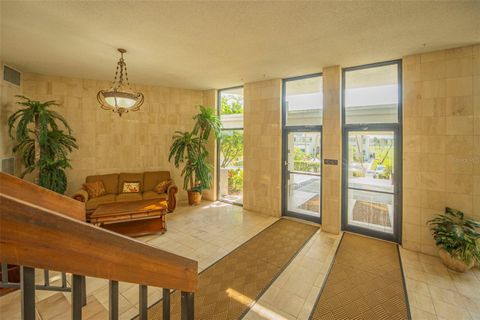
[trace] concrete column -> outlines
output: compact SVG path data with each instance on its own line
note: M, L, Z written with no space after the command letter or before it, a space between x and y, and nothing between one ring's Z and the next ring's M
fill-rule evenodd
M278 79L274 79L245 84L244 91L244 208L273 216L281 216L281 170L282 148L281 139L282 135L281 128L281 103L282 81Z
M333 159L338 161L337 165L323 164L322 169L322 229L327 232L338 234L341 228L341 196L342 152L342 145L341 140L342 136L341 127L341 66L331 66L323 69L323 102L324 106L323 115L323 159Z
M210 135L207 145L207 149L209 153L209 158L208 156L209 163L213 166L212 181L212 188L208 190L203 190L203 198L207 200L216 201L217 199L217 172L216 168L217 164L217 139ZM203 91L203 105L214 108L215 112L217 112L217 90L213 89Z

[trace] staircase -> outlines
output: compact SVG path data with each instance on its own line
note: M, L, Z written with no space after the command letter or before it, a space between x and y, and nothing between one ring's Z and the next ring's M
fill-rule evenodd
M100 278L109 280L109 298L108 319L119 319L119 281L138 284L139 304L138 311L139 319L147 320L147 302L148 285L163 288L163 319L170 319L170 290L181 290L181 320L194 319L194 294L197 288L198 276L198 262L158 249L141 242L86 223L84 204L4 173L0 173L0 260L3 266L10 265L20 265L20 284L8 282L8 272L2 272L2 287L18 287L21 291L21 317L25 320L34 320L36 313L35 290L50 290L67 292L72 296L70 305L65 303L64 295L58 297L57 303L70 308L71 319L76 320L82 319L82 308L89 303L92 307L83 315L103 311L93 305L100 302L86 300L85 276ZM48 269L61 272L61 285L50 285ZM44 285L35 285L35 268L44 270ZM66 273L71 274L71 286L67 286Z

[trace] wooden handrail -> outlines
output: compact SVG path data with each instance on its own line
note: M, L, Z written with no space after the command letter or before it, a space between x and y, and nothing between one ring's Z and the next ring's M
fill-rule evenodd
M196 292L198 277L198 265L196 261L161 250L134 239L97 227L58 212L52 209L55 205L44 207L45 203L41 201L37 204L26 201L21 197L15 197L8 194L3 187L0 191L0 260L7 263L47 269L75 274L120 281L180 290L188 292ZM60 197L58 201L63 202L66 197ZM65 204L58 204L62 208L66 208ZM32 190L36 188L29 186Z
M85 204L81 202L41 187L32 183L26 181L0 171L0 194L4 194L39 206L83 221L85 220Z

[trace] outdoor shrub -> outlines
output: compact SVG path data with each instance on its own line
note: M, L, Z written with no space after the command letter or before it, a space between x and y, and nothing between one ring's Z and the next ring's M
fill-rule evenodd
M240 169L232 169L228 171L228 185L229 193L231 193L229 194L238 193L243 190L243 169L238 168Z

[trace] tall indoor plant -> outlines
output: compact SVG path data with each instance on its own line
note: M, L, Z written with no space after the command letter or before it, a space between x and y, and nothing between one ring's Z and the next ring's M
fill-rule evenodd
M184 179L184 183L183 187L187 191L189 203L191 205L200 203L202 190L211 188L212 181L212 167L208 162L208 152L206 148L207 141L212 133L215 137L219 137L221 128L221 123L219 118L211 107L199 106L200 112L193 117L195 124L191 132L184 132L176 131L172 139L172 144L170 148L169 161L174 163L175 167L179 168L182 163L184 166L181 173Z
M444 214L440 214L435 218L426 222L431 226L431 230L437 246L439 247L439 255L445 265L449 268L459 272L464 272L471 268L476 263L480 263L480 233L478 230L480 227L480 222L464 217L464 212L447 207Z
M18 154L25 168L21 175L22 179L27 174L34 172L36 183L46 188L57 192L63 194L67 187L67 178L64 170L70 167L70 160L67 155L74 149L78 149L75 138L71 134L71 129L63 116L57 112L50 109L58 104L54 101L42 102L30 99L24 96L16 96L22 100L17 103L23 107L11 115L8 120L9 134L11 138L15 141L13 152ZM61 130L59 125L63 126L66 131Z

